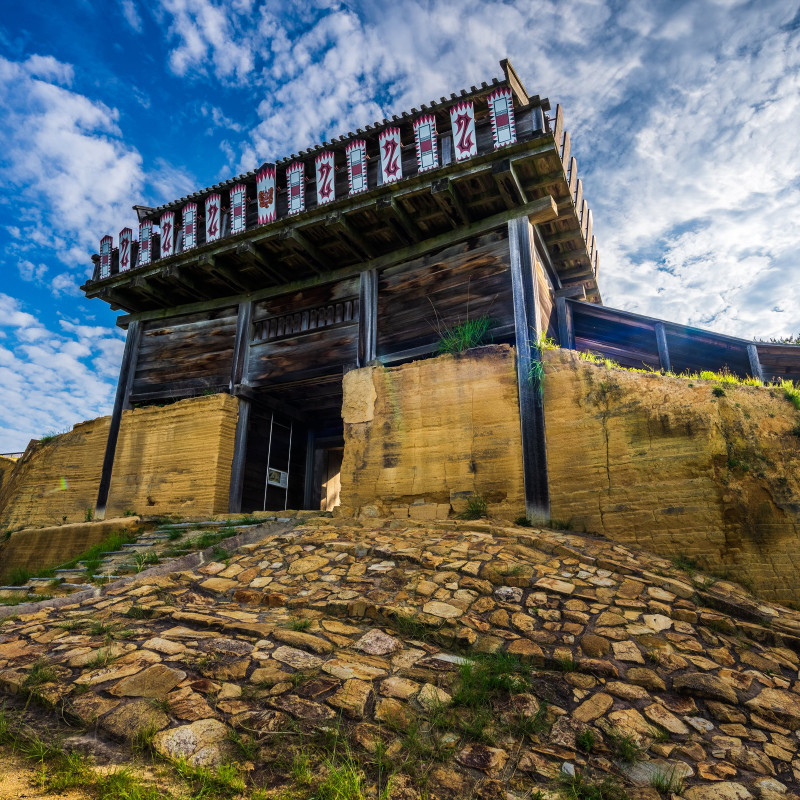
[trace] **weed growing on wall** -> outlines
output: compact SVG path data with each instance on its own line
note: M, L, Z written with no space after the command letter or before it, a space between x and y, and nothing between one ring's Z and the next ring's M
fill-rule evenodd
M468 498L466 509L459 515L461 519L470 520L476 520L487 516L488 511L488 507L486 499L479 495L473 495Z
M468 319L464 322L451 326L443 322L438 322L438 331L440 336L439 353L457 354L486 343L489 339L489 332L494 322L488 315L484 314L474 319Z

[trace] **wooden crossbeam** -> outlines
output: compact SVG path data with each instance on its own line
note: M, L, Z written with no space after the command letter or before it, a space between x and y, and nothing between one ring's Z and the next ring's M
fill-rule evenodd
M265 257L260 253L252 242L242 242L237 247L237 255L264 275L277 283L283 282L283 278L269 263Z
M375 254L371 247L364 241L364 237L356 232L343 213L338 212L329 216L326 220L326 224L327 228L337 233L339 237L351 250L358 258L373 258Z
M507 158L494 164L492 170L492 177L505 203L507 208L511 209L527 202L527 195L521 184L512 164Z
M311 268L317 275L322 275L326 267L328 261L323 255L317 246L313 243L302 233L297 229L287 229L281 237L294 240L307 257Z
M453 228L457 228L463 225L469 224L470 218L463 202L454 187L452 181L448 178L444 178L433 182L431 189L431 194L449 221Z
M234 289L240 291L246 291L248 287L231 269L219 263L217 259L212 255L208 254L202 254L198 260L198 267L217 276Z
M405 239L408 244L419 242L423 238L421 231L398 199L393 196L389 195L378 200L377 207L380 210L388 209L391 214L390 218L401 237Z
M570 135L568 131L564 131L563 140L561 146L561 155L562 167L566 175L570 159L571 145Z

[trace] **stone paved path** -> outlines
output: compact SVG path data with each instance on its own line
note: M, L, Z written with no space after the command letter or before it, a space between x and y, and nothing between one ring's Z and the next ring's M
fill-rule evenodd
M102 596L5 621L0 628L0 688L7 692L31 692L109 737L123 741L146 729L161 754L209 765L237 757L229 731L238 730L262 744L276 731L323 729L341 720L356 752L375 753L376 741L401 765L410 730L420 730L450 755L425 767L430 797L465 797L474 789L486 797L523 797L526 791L552 789L560 774L609 775L628 785L631 796L659 797L651 783L655 773L683 777L685 798L793 798L800 782L800 614L753 599L733 584L678 572L669 562L588 536L482 522L444 522L413 526L406 520L352 521L323 517L307 519L288 533L273 535L199 568L109 587ZM461 663L500 663L502 657L535 667L525 684L491 696L483 729L473 736L460 709L450 730L430 726L436 713L441 720L462 687ZM626 746L637 754L632 764L620 758ZM515 719L541 721L538 727L511 724ZM585 748L588 730L595 745Z

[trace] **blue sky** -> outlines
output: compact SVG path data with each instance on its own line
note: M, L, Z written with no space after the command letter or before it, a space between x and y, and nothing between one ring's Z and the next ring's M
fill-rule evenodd
M251 0L38 0L33 4L5 1L0 19L0 184L0 452L23 450L29 439L110 411L123 340L105 303L84 300L78 289L88 275L101 236L134 225L133 203L158 204L370 122L501 74L498 59L509 57L529 89L562 104L594 217L601 258L600 284L606 304L750 338L798 334L800 324L800 5L791 2L722 0L586 0L483 0L293 3Z

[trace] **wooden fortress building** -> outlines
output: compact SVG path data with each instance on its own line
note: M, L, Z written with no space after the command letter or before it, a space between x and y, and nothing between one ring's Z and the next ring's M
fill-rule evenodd
M343 446L342 383L345 372L372 364L395 365L437 354L441 330L486 315L492 319L492 342L515 346L527 512L548 515L542 397L531 378L537 338L544 333L566 347L599 350L626 364L669 369L719 368L771 377L794 374L779 350L759 353L751 343L603 308L597 282L599 260L592 220L560 109L526 90L509 62L503 61L503 77L399 115L156 208L138 207L138 241L130 227L102 239L93 277L81 289L127 313L118 320L127 337L96 506L102 516L107 503L122 410L210 393L230 393L239 403L229 494L229 511L320 507L322 489L341 464ZM758 360L767 354L768 370Z

